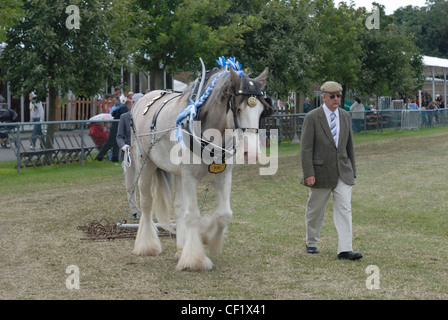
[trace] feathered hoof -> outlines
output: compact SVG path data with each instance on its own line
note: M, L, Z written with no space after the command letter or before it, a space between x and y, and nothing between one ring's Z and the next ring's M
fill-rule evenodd
M206 256L202 259L196 259L186 258L180 259L176 268L177 271L188 271L195 272L208 271L212 270L213 266L213 265L212 261Z
M161 247L157 246L153 247L146 247L142 248L142 247L135 246L135 247L132 252L133 252L133 254L140 256L155 256L159 255L162 251Z

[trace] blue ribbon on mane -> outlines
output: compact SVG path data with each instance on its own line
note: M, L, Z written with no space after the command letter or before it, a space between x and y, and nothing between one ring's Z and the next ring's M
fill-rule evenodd
M183 147L186 147L183 141L183 137L180 126L181 122L188 117L190 121L194 121L193 120L197 114L197 110L207 99L209 97L215 86L217 81L222 74L229 72L228 68L230 67L234 69L240 77L245 74L241 69L242 65L233 57L226 60L224 56L220 56L216 61L224 70L219 74L207 88L204 93L201 97L196 103L191 100L188 101L188 105L179 115L176 120L176 125L175 136L177 140L181 143Z

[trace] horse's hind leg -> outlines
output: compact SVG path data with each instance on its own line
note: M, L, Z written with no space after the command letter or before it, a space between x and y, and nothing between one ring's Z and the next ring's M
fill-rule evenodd
M233 214L230 205L231 181L231 168L228 168L226 172L217 180L213 183L215 192L216 209L213 215L206 215L201 218L200 229L203 242L208 246L211 255L216 255L220 253L224 242L224 238L227 227L231 220Z
M139 180L140 201L141 207L141 216L138 230L134 246L133 253L137 255L146 256L154 256L160 254L162 250L161 244L158 235L158 231L153 219L153 197L151 193L151 186L152 176L155 174L156 166L148 159L144 167Z
M212 262L206 255L199 232L200 213L197 202L197 192L198 180L187 173L186 175L182 174L182 200L184 204L183 209L185 221L185 242L177 265L176 270L201 271L211 270L213 266ZM176 199L179 197L176 193Z

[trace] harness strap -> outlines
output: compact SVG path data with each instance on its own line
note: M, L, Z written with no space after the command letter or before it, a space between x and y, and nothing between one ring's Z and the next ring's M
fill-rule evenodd
M149 109L157 100L161 99L164 95L168 93L167 91L162 91L158 97L153 98L153 99L146 107L143 112L143 115L147 115L146 114L149 110Z
M155 113L153 119L152 118L151 130L152 132L155 128L157 119L159 114L165 105L172 100L184 94L182 93L180 93L164 101L163 102L158 108Z
M242 89L235 91L235 95L246 95L253 96L251 95L258 96L262 96L264 95L263 91L259 90L240 90Z
M189 148L192 153L195 153L193 133L191 132L189 124L189 120L184 126L183 122L180 127L187 132L189 136ZM236 141L233 141L232 146L232 150L226 150L224 146L220 148L223 150L221 154L221 162L224 163L226 159L231 157L236 153L235 142ZM205 149L211 142L201 137L200 140L200 156L202 155ZM214 149L210 150L210 155L211 157L215 157Z

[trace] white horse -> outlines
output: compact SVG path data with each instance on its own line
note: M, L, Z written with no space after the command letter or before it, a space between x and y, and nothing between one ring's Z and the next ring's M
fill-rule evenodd
M207 81L205 87L210 88L214 80L214 87L196 115L197 122L192 126L190 122L178 126L187 149L179 147L179 142L173 137L178 116L191 102L191 94L197 82L190 84L185 93L153 91L140 98L132 110L132 118L134 131L132 149L140 166L141 174L138 182L142 213L133 253L144 256L158 255L162 250L154 218L162 225L169 225L171 220L171 207L174 203L174 215L176 224L177 270L202 271L211 270L213 266L205 251L204 244L208 246L211 255L219 253L222 247L224 234L232 217L230 202L231 185L234 149L227 149L219 159L212 151L211 159L216 163L205 163L201 156L209 152L210 141L205 139L202 134L212 128L221 135L223 140L214 138L213 142L224 141L226 129L238 129L241 134L232 136L244 140L239 151L246 162L256 161L260 152L258 140L258 131L260 116L269 114L272 109L270 99L265 97L261 90L265 87L268 73L267 69L255 79L250 79L244 72L227 68L215 71ZM197 190L199 182L204 177L210 180L214 188L217 206L213 214L201 215L197 199ZM190 163L172 161L173 148L194 158ZM198 144L200 153L196 152Z

